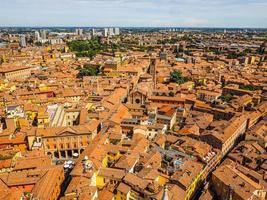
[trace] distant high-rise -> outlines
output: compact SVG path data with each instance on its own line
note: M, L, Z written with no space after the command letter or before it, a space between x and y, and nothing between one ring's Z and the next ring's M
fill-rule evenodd
M83 35L83 29L80 28L75 30L77 36L78 35L80 36Z
M40 33L37 31L35 31L35 40L39 41L40 39Z
M120 29L119 28L115 28L115 35L120 35Z
M94 29L92 29L92 36L95 36L96 34L96 30Z
M104 37L108 37L109 31L109 29L108 28L104 28Z
M113 28L109 28L109 36L113 36L114 34L114 29Z
M26 39L25 35L21 35L20 38L20 46L22 47L26 47Z
M44 40L48 39L47 38L47 31L45 30L41 30L41 38Z

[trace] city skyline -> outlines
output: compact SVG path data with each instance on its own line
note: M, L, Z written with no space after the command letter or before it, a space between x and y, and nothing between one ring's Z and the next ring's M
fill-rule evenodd
M237 0L233 1L227 0L216 0L211 2L207 0L191 0L187 1L175 0L139 0L135 1L129 0L117 0L113 1L107 0L58 0L54 1L50 0L40 0L36 1L28 0L3 0L0 10L0 26L33 26L37 27L42 26L64 26L68 27L75 26L79 27L92 26L97 26L102 27L107 26L130 27L209 27L242 28L267 28L267 17L266 12L267 6L267 2L263 0L247 0L243 1Z

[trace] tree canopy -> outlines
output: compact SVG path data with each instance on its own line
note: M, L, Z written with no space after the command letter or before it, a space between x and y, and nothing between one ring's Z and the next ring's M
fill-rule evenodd
M76 52L76 56L79 57L88 57L92 58L93 57L97 54L106 49L107 48L103 45L101 45L98 39L92 39L90 40L84 40L86 41L81 40L77 40L69 42L68 45L71 51L72 51Z
M189 80L185 77L183 77L182 73L180 71L176 70L172 72L171 71L170 78L170 82L179 83L177 84L182 84L188 81Z
M251 85L242 85L241 84L240 89L251 91L255 91L256 89Z
M77 76L79 78L81 78L85 76L97 76L100 72L100 66L96 65L92 65L88 64L89 65L85 65L83 68L79 67L76 69L80 71L79 72Z

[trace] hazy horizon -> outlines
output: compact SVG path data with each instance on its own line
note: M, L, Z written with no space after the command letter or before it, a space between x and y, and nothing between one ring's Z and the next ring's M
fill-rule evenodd
M257 29L262 30L266 30L267 28L263 27L211 27L213 26L207 27L202 26L196 27L198 26L194 27L188 26L189 27L183 26L185 27L177 26L136 26L114 26L110 25L104 26L76 26L72 25L66 26L58 26L54 25L48 26L21 26L1 26L0 24L0 28L30 28L34 29L51 28L65 28L69 29L78 28L82 28L86 29L87 28L89 29L94 28L98 29L105 28L115 28L136 29L140 28L157 29L173 29L171 28L180 29L222 29L234 29L232 30L239 29L250 29L252 30Z
M189 0L185 1L179 0L0 0L1 5L0 10L0 26L3 27L103 27L107 26L128 27L166 27L219 28L267 28L267 0L261 0Z

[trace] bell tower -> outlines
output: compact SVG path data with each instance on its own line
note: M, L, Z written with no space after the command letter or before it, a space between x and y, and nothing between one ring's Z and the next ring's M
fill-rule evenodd
M149 73L153 78L154 90L156 86L156 58L151 58L150 61Z

